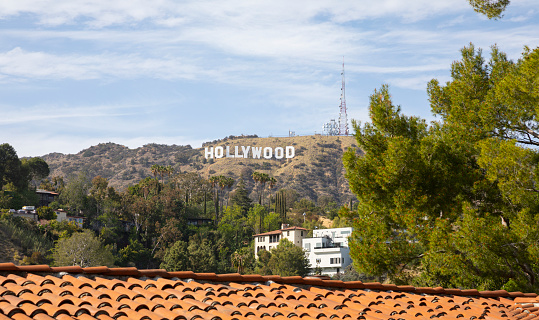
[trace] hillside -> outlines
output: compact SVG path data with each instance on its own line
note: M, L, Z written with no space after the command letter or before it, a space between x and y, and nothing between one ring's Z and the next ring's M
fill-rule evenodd
M203 148L193 149L190 145L185 146L149 144L135 149L112 143L106 143L93 146L78 153L66 155L57 153L49 154L41 157L49 164L52 176L62 176L66 178L70 175L81 171L86 172L90 178L100 175L108 179L111 185L119 189L123 189L138 182L139 180L152 175L150 168L155 164L172 166L176 172L197 172L203 176L222 175L233 177L236 181L243 175L248 187L253 187L252 172L257 171L268 173L278 180L273 192L282 188L294 189L302 196L316 200L321 195L329 195L341 203L347 202L352 195L349 190L342 163L342 154L349 146L355 146L355 139L350 136L344 137L315 135L279 138L234 137L206 143ZM232 154L235 146L244 146L273 148L291 146L295 147L295 157L291 159L269 159L237 158L205 159L204 147L210 147L229 146Z

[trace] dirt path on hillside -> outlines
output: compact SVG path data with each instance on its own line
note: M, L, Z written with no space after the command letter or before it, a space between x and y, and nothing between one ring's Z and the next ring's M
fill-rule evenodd
M19 254L21 250L11 242L5 233L0 229L0 263L10 262L17 263L14 259L15 254Z

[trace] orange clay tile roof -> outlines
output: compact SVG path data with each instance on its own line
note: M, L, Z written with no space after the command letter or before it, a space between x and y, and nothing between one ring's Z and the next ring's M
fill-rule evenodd
M277 234L281 234L283 231L298 230L303 231L307 231L309 230L301 227L296 227L296 226L294 227L289 227L278 230L271 231L259 234L252 235L254 236L252 237L260 236Z
M302 320L319 319L323 320L338 319L502 319L539 319L539 299L535 293L467 290L388 285L378 283L346 282L320 279L315 277L290 277L182 272L168 272L164 270L139 270L135 268L80 267L16 266L11 263L0 263L0 320L10 319L21 320L33 319L42 320L58 319L103 320L146 320L169 319L182 320L283 319Z

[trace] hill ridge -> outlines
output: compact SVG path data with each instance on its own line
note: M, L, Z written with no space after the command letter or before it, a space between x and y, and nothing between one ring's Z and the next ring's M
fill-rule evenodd
M307 197L314 201L321 195L330 195L341 204L347 202L352 196L345 178L341 155L349 147L355 147L355 139L351 136L332 136L312 135L312 136L278 137L235 136L204 143L201 148L193 148L189 145L170 145L150 143L138 148L131 149L123 145L111 142L101 143L82 150L75 154L50 153L41 157L48 163L51 170L51 176L61 176L65 178L82 171L87 173L89 179L99 175L108 179L110 185L118 189L123 189L138 182L145 177L152 176L151 166L155 164L172 166L176 172L196 172L207 178L213 175L224 175L233 177L237 181L242 175L251 189L254 184L251 178L252 172L257 171L268 173L278 180L273 192L282 188L297 190L301 197ZM295 146L295 156L291 159L273 159L234 158L206 159L204 153L205 147L236 146L276 147Z

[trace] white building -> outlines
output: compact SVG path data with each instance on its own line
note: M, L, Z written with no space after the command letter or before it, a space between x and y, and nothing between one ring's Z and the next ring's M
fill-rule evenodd
M68 216L66 212L65 211L61 209L56 209L55 212L57 216L57 221L60 222L64 221L73 222L82 228L84 223L84 217L80 216Z
M285 238L297 246L302 248L302 240L307 236L308 230L304 228L298 227L287 227L283 226L282 230L277 230L269 232L254 235L255 241L255 258L258 259L258 252L261 250L270 250L276 247L281 239Z
M348 239L352 232L353 228L349 227L345 228L321 229L313 230L313 238L307 238L303 239L303 249L307 252L313 273L316 267L321 268L322 274L331 276L344 271L345 268L352 263L349 252Z
M284 224L282 229L255 235L255 258L258 259L258 253L262 250L270 250L276 247L281 239L285 238L297 246L301 247L306 251L311 267L313 274L318 266L321 270L322 274L331 276L344 271L345 268L352 263L349 252L348 239L352 232L352 227L313 230L313 238L307 238L308 229L298 227L285 227Z

